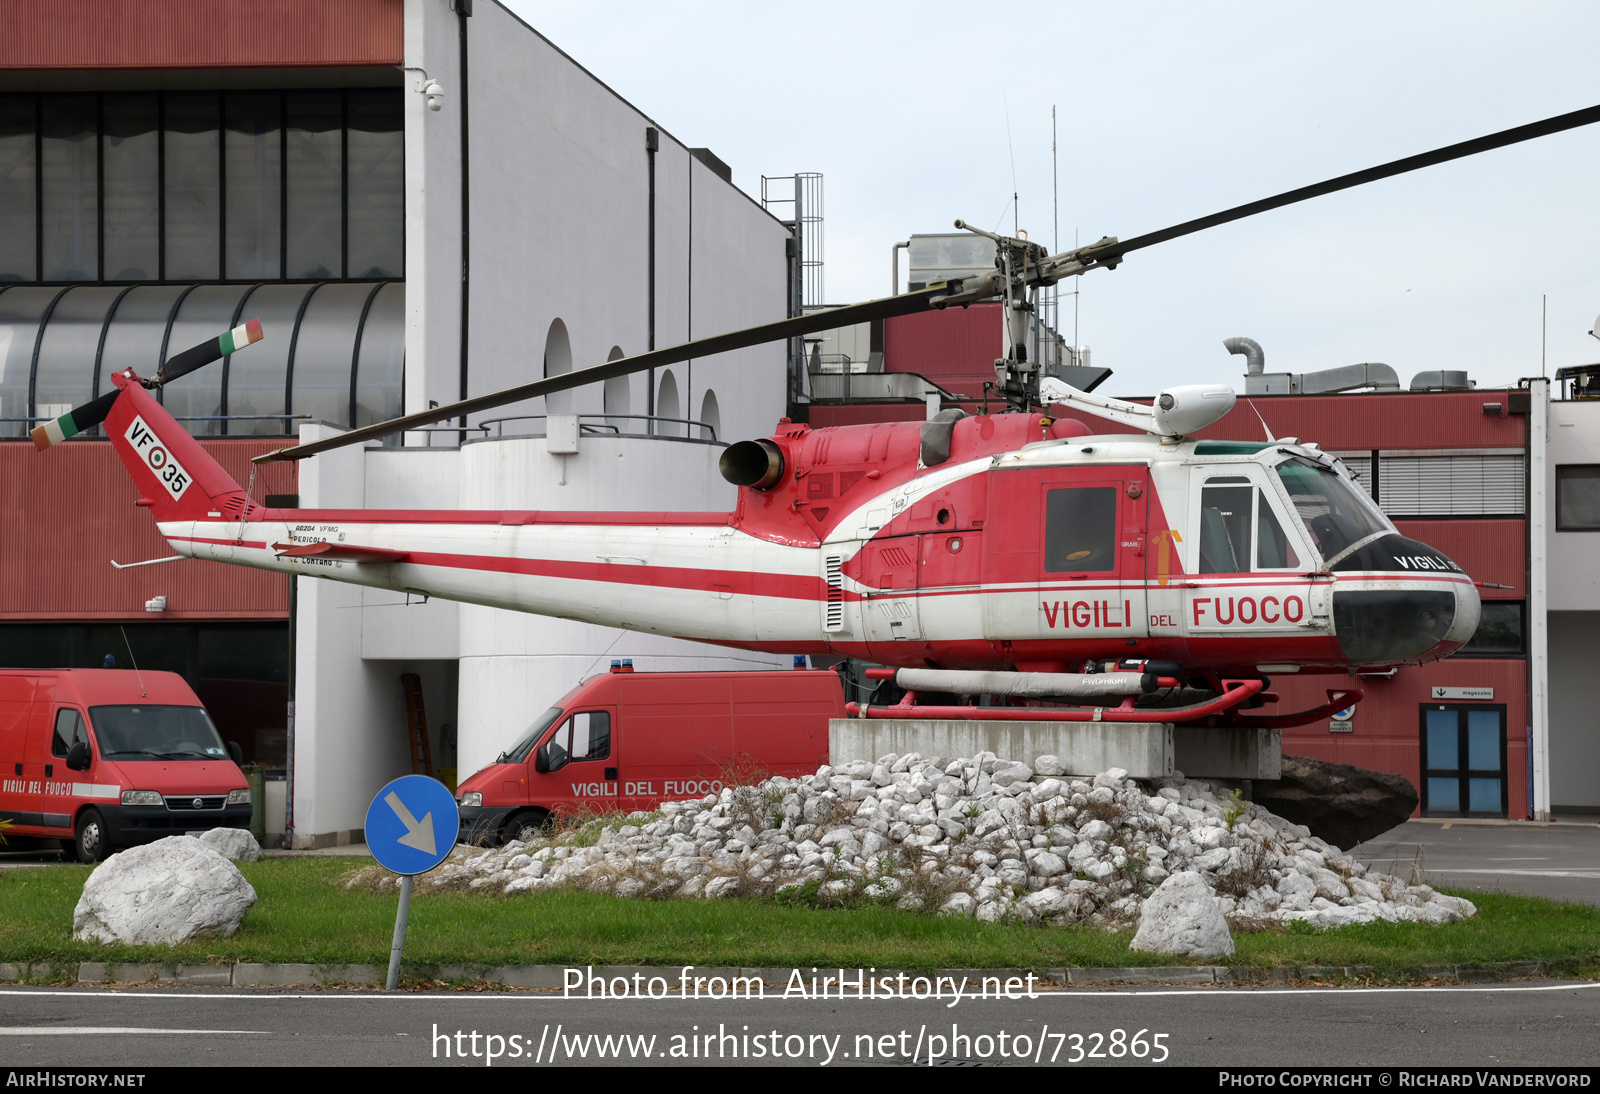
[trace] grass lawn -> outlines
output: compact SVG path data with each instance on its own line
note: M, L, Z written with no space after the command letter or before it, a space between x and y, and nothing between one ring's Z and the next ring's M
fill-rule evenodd
M1038 928L918 915L881 907L822 910L740 900L650 902L571 892L516 896L418 892L412 902L406 949L407 974L425 974L434 965L628 964L770 967L987 968L1049 968L1193 963L1129 951L1131 932ZM0 871L0 961L71 963L83 961L386 963L398 896L341 888L339 878L370 861L353 858L270 859L240 866L260 896L236 936L175 947L106 946L72 940L71 918L89 868L70 864ZM1600 975L1600 908L1501 894L1472 893L1479 916L1444 927L1379 923L1311 933L1275 932L1236 936L1235 966L1365 965L1383 977L1416 976L1424 966L1518 960L1562 962L1591 976Z

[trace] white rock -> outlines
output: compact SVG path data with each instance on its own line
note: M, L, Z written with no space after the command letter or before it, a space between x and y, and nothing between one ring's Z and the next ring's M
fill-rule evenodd
M245 829L219 827L202 833L196 838L231 861L241 861L254 862L261 858L261 848L250 832Z
M233 863L202 841L186 836L175 836L119 852L101 863L89 876L74 914L74 937L79 940L134 944L178 944L194 938L213 936L231 937L258 896Z
M1230 932L1212 891L1200 875L1190 870L1169 876L1144 903L1140 911L1139 927L1130 948L1136 951L1166 953L1195 957L1232 956L1235 951Z

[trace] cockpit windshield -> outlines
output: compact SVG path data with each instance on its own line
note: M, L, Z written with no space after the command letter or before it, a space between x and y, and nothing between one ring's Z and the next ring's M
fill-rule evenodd
M1370 499L1350 482L1331 469L1299 456L1295 456L1277 465L1276 470L1313 542L1325 562L1332 559L1360 540L1377 533L1391 531L1392 527Z

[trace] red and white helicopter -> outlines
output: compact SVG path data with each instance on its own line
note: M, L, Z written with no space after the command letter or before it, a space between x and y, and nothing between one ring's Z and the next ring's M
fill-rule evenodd
M112 392L34 431L40 448L102 423L167 540L179 555L428 595L749 649L873 661L907 693L899 706L854 706L858 715L934 717L1182 722L1279 728L1311 721L1360 699L1359 687L1329 688L1327 705L1290 715L1246 714L1272 701L1271 674L1348 674L1445 658L1473 636L1481 610L1474 582L1440 552L1401 535L1342 466L1310 443L1186 440L1233 409L1234 392L1214 384L1168 388L1149 406L1092 395L1040 374L1025 352L1031 296L1042 286L1104 266L1139 248L1308 198L1600 120L1599 106L1355 173L1123 242L1111 238L1053 257L1026 240L997 236L996 270L895 297L780 321L570 372L257 457L263 462L298 458L623 374L832 327L1000 297L1011 310L1012 345L996 372L1008 412L972 415L949 409L930 421L814 429L784 421L771 437L728 446L720 470L739 489L736 509L726 513L275 510L253 501L147 391L261 337L255 323L176 356L151 380L120 371ZM1058 403L1144 432L1101 435L1047 410ZM962 705L954 696L1007 696L999 706ZM942 705L917 704L918 693L944 694Z

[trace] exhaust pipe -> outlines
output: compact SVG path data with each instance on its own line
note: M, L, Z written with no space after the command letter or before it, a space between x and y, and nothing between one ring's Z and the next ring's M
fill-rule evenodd
M719 460L719 471L725 480L737 486L766 490L777 484L783 476L785 463L782 449L774 442L763 439L736 442L725 449Z

